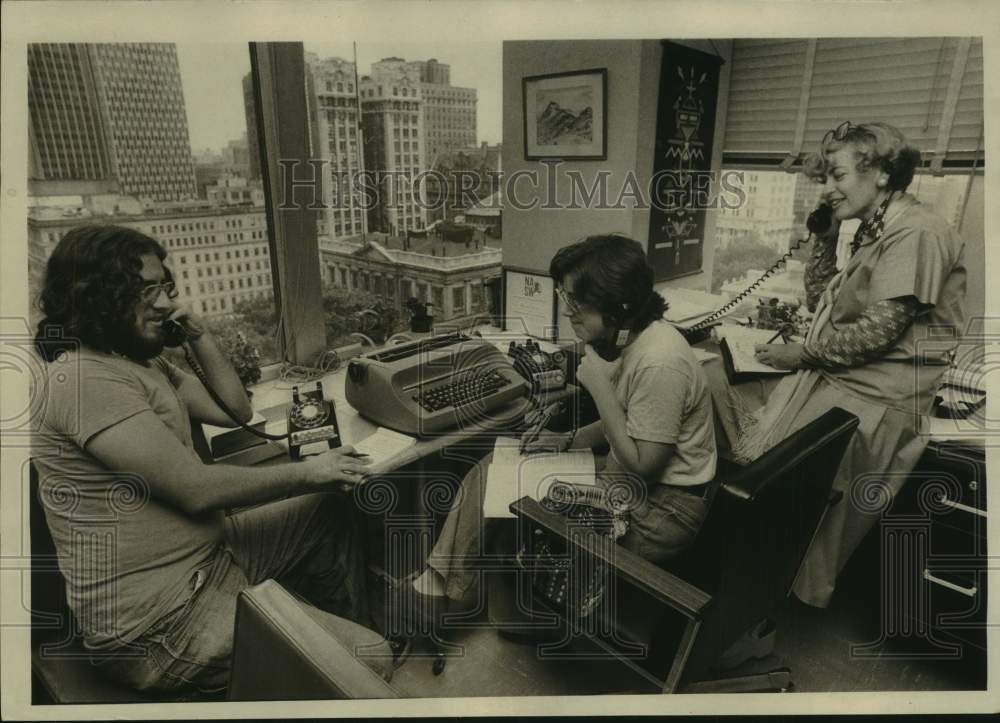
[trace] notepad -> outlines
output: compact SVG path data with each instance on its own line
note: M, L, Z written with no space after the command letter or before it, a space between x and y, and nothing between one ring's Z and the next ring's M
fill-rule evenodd
M519 440L500 436L496 441L492 461L488 469L483 508L485 518L510 518L515 516L508 510L511 503L525 496L540 500L544 497L552 483L558 480L580 484L596 485L594 457L590 450L576 450L557 453L540 453L521 455L519 451Z
M762 375L777 375L788 374L792 370L778 369L758 361L755 355L755 346L759 344L776 343L785 343L784 339L771 330L737 326L716 327L715 334L719 340L719 347L730 383L735 384L755 378Z

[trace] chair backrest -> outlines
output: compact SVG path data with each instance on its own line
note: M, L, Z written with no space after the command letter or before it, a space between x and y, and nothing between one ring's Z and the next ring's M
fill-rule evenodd
M685 671L684 680L696 680L739 636L771 611L788 593L829 503L834 477L858 421L856 417L837 407L794 433L745 468L724 470L701 532L685 558L683 577L714 597Z
M239 597L228 695L230 700L287 700L393 698L399 695L386 680L391 677L392 663L391 649L381 635L319 610L292 595L273 579L243 590Z

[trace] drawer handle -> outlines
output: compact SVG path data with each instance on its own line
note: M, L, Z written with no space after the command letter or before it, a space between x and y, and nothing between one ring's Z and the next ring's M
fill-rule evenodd
M942 505L969 513L978 515L985 518L987 517L986 511L966 505L962 503L954 501L944 496L943 495L940 501Z
M924 579L931 582L960 593L969 597L975 597L978 591L977 587L966 588L935 576L931 572L925 568L923 574Z

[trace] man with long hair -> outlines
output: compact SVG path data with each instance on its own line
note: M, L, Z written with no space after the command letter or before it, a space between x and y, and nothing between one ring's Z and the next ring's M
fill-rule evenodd
M166 325L181 324L193 354L214 390L242 422L253 412L238 377L202 321L187 306L179 305L162 246L136 230L113 226L85 226L68 231L49 258L40 303L45 316L38 326L36 349L47 363L44 412L35 421L32 457L39 474L40 496L66 581L68 602L93 660L111 678L145 691L220 690L227 685L237 596L246 586L274 577L296 587L322 609L368 623L364 588L364 568L351 499L329 492L347 490L364 478L365 466L344 447L298 462L258 468L202 463L192 445L191 421L236 426L198 379L163 359ZM344 634L370 641L356 624L341 620ZM228 508L254 507L227 517Z

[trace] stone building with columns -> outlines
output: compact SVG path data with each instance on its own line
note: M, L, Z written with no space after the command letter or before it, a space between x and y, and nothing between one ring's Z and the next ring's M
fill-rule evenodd
M496 284L502 273L502 249L485 246L455 255L434 255L390 248L388 244L373 240L363 243L320 238L321 271L324 283L350 291L363 290L380 296L399 308L411 297L433 305L435 321L461 325L492 312L489 287Z

